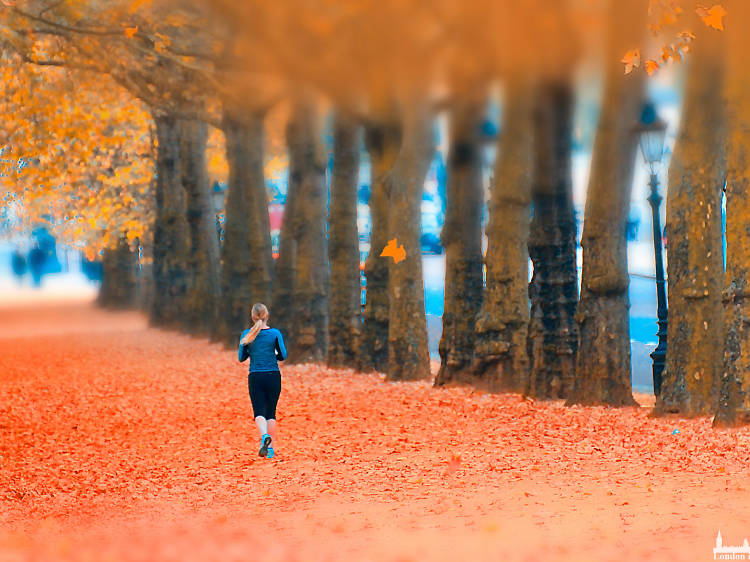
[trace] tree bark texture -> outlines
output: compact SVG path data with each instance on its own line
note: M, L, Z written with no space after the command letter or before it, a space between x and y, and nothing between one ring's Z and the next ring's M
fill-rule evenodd
M669 323L667 355L661 390L655 405L655 413L677 413L683 416L710 415L716 411L723 356L723 313L722 309L723 257L721 214L721 198L726 175L725 124L722 94L723 70L722 33L701 33L691 52L679 134L670 163L667 202Z
M488 243L485 261L486 268L484 296L481 310L476 323L476 364L478 372L484 381L482 385L492 391L525 392L528 386L529 362L527 343L529 320L528 252L533 154L532 88L520 79L506 84L503 114L503 126L491 189L487 230Z
M577 343L577 332L574 317L578 296L576 258L576 225L572 199L571 144L573 94L571 85L567 80L541 83L537 89L534 117L534 165L532 185L533 216L530 227L529 252L534 269L529 289L531 304L528 345L531 369L527 391L531 397L546 399L565 398L571 390L574 378Z
M216 220L211 198L210 185L206 163L207 126L204 122L181 120L180 124L181 134L181 149L182 181L187 197L187 218L190 236L190 249L188 261L189 279L186 301L185 327L191 332L200 333L209 333L213 328L217 320L217 306L220 293L219 248L216 226Z
M420 238L421 232L421 204L424 181L434 153L434 119L426 104L417 102L406 103L403 112L403 134L401 146L391 171L386 179L389 200L388 239L395 238L406 252L405 259L398 263L392 258L380 258L389 260L389 286L390 304L388 334L388 360L387 377L391 380L410 380L430 378L430 372ZM372 248L379 255L383 248Z
M747 64L746 54L750 48L750 37L747 33L747 27L750 22L750 4L741 0L736 0L727 4L727 11L731 10L733 21L732 27L727 30L727 62L728 140L726 203L726 258L725 289L723 293L725 322L723 371L721 375L717 412L713 422L714 426L725 427L750 423L750 233L747 228L750 223L750 98L747 94L750 89L750 68Z
M484 195L482 169L482 147L481 128L487 109L486 100L459 101L451 114L451 146L448 158L446 221L441 234L442 243L445 249L446 263L444 309L442 318L443 326L439 347L441 366L435 380L436 386L452 383L478 384L473 368L475 322L482 303L483 283L482 229L481 218Z
M240 332L250 324L251 307L255 302L269 303L272 277L272 263L270 231L263 165L264 143L263 114L257 113L241 114L238 110L226 108L224 112L224 126L229 174L228 188L225 201L224 242L222 246L222 276L221 305L222 317L220 339L228 345L236 345Z
M157 158L157 175L155 199L156 205L156 213L154 229L153 254L154 298L150 316L151 321L157 325L178 327L184 322L185 298L189 276L188 270L189 234L186 212L185 192L182 182L182 172L180 158L180 137L178 120L172 115L155 116L156 132L158 141Z
M394 165L401 141L401 128L397 122L385 121L366 126L365 140L371 163L371 174L369 206L371 221L370 250L365 262L366 290L362 337L360 343L360 370L383 372L387 371L388 359L389 296L388 291L389 268L388 261L379 256L389 239L388 218L389 203L386 182L387 175Z
M359 183L360 154L362 142L362 127L350 116L338 110L334 118L333 172L331 186L330 219L330 260L331 276L334 285L330 295L329 341L327 362L330 367L357 367L359 341L362 326L359 238L357 223L357 199Z
M275 271L272 296L273 304L274 326L281 330L285 338L291 342L295 337L294 330L296 323L292 298L297 276L297 252L298 254L296 231L298 202L301 183L301 174L297 168L298 163L294 158L290 158L288 176L287 191L283 211L283 218L279 236L279 250L275 265ZM288 138L293 133L289 122L286 134Z
M122 237L115 248L108 248L104 250L102 260L102 281L97 303L104 307L119 309L127 309L136 306L136 300L137 274L136 276L137 258L136 253L130 249L127 239Z
M644 24L639 9L646 13L648 7L641 1L637 7L620 3L613 3L608 43L608 54L603 95L593 154L585 211L582 241L583 251L581 294L576 314L579 330L579 341L575 387L567 403L600 404L627 406L636 404L632 396L629 320L629 309L626 225L630 206L633 172L639 139L633 128L638 121L643 102L644 74L635 72L625 76L617 53L624 52L632 41L642 40Z
M329 268L327 230L328 193L325 178L327 156L322 140L318 111L312 101L304 100L296 103L290 124L288 141L291 173L297 176L293 181L298 182L297 204L294 213L294 228L296 243L296 268L291 301L293 305L294 327L288 348L289 363L323 362L327 355L329 314Z
M150 236L144 240L140 240L139 253L136 257L136 289L135 304L137 309L148 315L153 305L154 295L153 252L153 245L150 241L152 237Z

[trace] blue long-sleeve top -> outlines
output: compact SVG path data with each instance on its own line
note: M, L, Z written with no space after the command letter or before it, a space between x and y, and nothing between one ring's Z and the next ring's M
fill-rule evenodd
M254 341L249 344L244 345L240 343L238 353L238 360L243 363L246 359L250 358L249 372L272 371L278 371L278 366L277 359L282 360L286 359L287 353L281 333L278 329L272 328L264 328L259 331ZM240 342L250 330L248 329L243 331L240 337Z

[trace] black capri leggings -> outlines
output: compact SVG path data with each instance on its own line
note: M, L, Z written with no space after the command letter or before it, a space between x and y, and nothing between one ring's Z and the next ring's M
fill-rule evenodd
M276 415L276 408L281 389L281 375L279 371L261 371L248 374L248 381L249 393L253 409L254 417L262 416L267 419L275 419Z

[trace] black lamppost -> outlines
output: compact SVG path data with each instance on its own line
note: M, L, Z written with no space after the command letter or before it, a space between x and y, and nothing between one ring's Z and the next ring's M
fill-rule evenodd
M640 121L635 130L640 134L640 146L645 161L650 165L650 194L648 198L652 212L656 283L657 292L658 344L656 348L650 355L653 361L653 375L654 395L659 396L662 384L662 373L664 368L667 349L668 310L667 306L662 249L662 233L660 217L660 206L662 198L658 191L658 180L654 167L662 160L666 128L666 123L658 117L652 103L647 103L643 108Z

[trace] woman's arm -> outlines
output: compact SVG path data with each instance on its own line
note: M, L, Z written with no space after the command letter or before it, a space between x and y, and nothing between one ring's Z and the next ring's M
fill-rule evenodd
M239 346L238 353L238 358L239 362L244 362L249 356L248 345L241 343L244 337L247 330L242 333Z
M287 351L280 331L277 329L277 335L275 347L275 353L278 360L285 360L287 356Z

